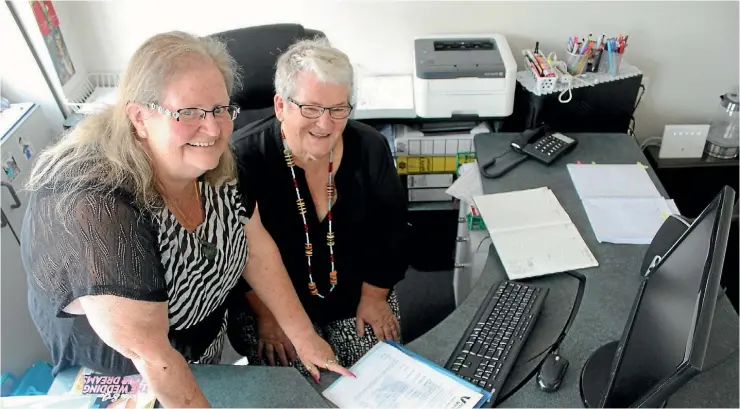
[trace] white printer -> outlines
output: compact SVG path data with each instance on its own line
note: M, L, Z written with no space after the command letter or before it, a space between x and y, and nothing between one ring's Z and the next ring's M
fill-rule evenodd
M517 67L515 59L504 36L499 34L478 35L474 34L454 34L417 37L414 43L414 102L417 115L423 118L448 118L454 115L477 115L481 117L507 117L513 112Z

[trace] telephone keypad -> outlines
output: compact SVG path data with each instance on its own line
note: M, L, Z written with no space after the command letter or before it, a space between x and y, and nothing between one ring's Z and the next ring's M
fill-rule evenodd
M544 137L530 145L525 147L523 151L548 164L552 162L557 158L575 145L577 141L559 133L554 133Z
M551 156L565 146L565 142L550 135L546 137L535 143L534 147L537 150L548 156Z

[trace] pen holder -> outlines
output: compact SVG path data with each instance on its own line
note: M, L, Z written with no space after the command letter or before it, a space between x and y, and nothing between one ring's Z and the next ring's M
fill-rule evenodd
M619 69L623 55L617 52L612 51L604 50L601 55L600 63L598 67L598 72L606 74L613 76L617 76L619 73Z
M598 72L602 56L602 49L596 49L591 52L591 54L585 71L594 73Z
M576 54L566 51L566 57L565 62L567 66L568 73L572 75L578 75L582 73L585 69L589 60L591 53L583 54Z
M551 77L540 77L538 73L529 64L528 60L525 57L525 66L531 74L535 82L535 88L538 93L542 94L546 94L554 91L555 86L557 82L557 76Z

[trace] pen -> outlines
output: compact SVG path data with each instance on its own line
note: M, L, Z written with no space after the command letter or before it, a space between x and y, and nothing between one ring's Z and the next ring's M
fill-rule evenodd
M545 76L543 72L537 63L535 59L530 50L525 50L524 53L525 57L533 70L539 77L543 77Z
M613 50L612 46L612 42L608 42L610 43L607 43L607 47L609 58L609 71L610 75L615 75L613 74L614 70L614 57L612 51Z
M540 54L535 54L534 56L537 63L540 67L544 76L549 77L555 76L555 74L551 67L547 63L544 56Z

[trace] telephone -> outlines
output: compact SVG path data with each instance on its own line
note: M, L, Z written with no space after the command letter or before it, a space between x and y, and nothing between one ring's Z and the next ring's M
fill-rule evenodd
M518 138L511 142L512 149L521 152L534 158L548 165L569 151L577 145L577 141L558 132L552 132L546 125L541 127L526 131Z
M486 177L491 178L498 178L529 158L533 158L547 165L549 165L567 153L577 145L577 140L566 136L558 132L553 132L548 125L542 125L536 128L526 130L510 144L511 150L510 150L493 158L489 161L480 165L481 174ZM493 171L488 170L495 165L498 159L512 152L520 153L518 157L498 167Z

